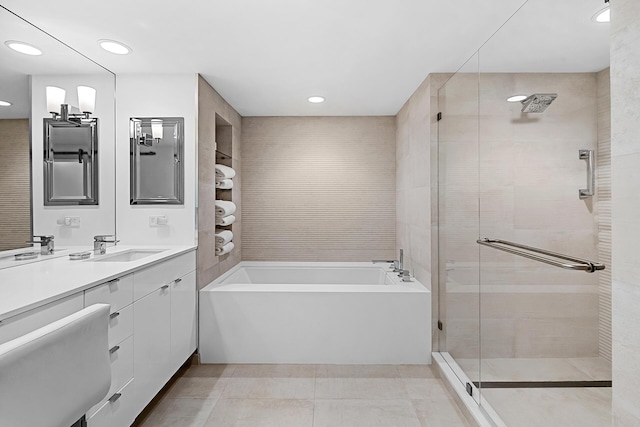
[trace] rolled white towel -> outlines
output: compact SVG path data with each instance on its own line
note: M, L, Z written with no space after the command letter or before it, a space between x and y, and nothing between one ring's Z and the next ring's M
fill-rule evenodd
M228 230L216 230L215 237L215 241L216 247L220 247L225 245L231 241L233 239L233 235L232 231Z
M215 200L215 215L219 217L223 217L234 214L236 210L236 206L233 202L221 200Z
M223 165L219 164L215 164L215 176L216 180L220 181L226 179L230 179L236 176L236 172L233 168Z
M230 179L224 179L220 181L216 181L215 186L218 189L232 189L233 187L233 181Z
M227 254L231 252L234 248L234 242L230 242L221 247L217 247L215 248L215 252L216 256L219 256Z
M216 216L216 225L222 226L226 226L230 225L234 223L236 219L234 215L231 215L223 217Z

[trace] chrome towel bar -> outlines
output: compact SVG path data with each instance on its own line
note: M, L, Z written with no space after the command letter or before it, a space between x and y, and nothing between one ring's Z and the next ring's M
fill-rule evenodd
M497 239L491 239L485 238L477 240L478 244L486 246L544 263L559 267L564 269L585 271L589 273L605 269L605 265L600 263L553 252L516 243ZM570 262L564 262L554 259L542 256L537 254L545 255Z

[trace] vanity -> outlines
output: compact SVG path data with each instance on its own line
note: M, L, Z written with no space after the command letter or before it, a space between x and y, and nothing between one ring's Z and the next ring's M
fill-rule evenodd
M88 427L129 426L173 375L196 350L196 254L194 246L179 246L168 248L119 246L110 248L105 255L93 255L87 260L75 261L61 257L27 265L0 270L0 344L11 340L96 303L111 304L109 326L109 353L111 362L112 382L110 390L106 397L86 414Z

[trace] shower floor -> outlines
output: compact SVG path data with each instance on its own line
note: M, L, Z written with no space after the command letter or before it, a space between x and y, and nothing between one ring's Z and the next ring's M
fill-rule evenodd
M472 381L477 382L481 373L483 382L513 382L536 381L610 381L612 377L611 368L611 362L599 357L592 358L500 358L484 359L481 364L475 359L455 359L464 372Z

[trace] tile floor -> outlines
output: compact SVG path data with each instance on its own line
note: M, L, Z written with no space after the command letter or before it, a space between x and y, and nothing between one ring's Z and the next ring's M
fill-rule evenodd
M430 366L300 365L196 365L188 368L173 384L145 419L137 424L146 427L176 426L185 427L341 427L416 427L437 426L448 427L469 426L450 394Z

